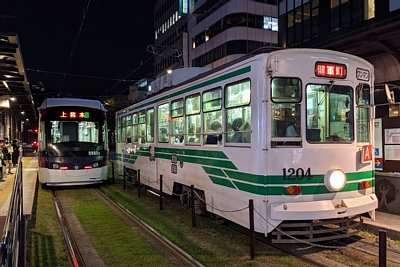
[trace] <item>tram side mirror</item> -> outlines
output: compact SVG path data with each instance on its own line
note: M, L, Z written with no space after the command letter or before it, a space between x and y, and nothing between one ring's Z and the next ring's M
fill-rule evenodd
M384 84L385 91L387 98L387 99L389 103L394 104L395 102L394 92L389 89L389 85L388 84Z

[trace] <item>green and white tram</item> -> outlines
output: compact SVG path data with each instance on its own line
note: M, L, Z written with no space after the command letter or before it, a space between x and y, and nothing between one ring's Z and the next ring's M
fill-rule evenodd
M144 100L117 112L117 161L119 168L131 173L140 170L141 183L153 188L159 188L159 176L163 175L164 192L168 194L185 194L193 184L200 201L206 203L203 208L215 215L232 221L245 227L249 227L249 210L243 209L253 198L255 211L255 230L266 235L278 227L285 229L302 226L302 235L311 229L315 235L316 225L337 224L338 231L346 230L360 216L374 217L377 206L377 198L374 192L374 174L372 125L373 67L369 62L355 56L339 52L315 49L288 49L249 57L207 72L171 88L163 90ZM318 237L311 233L309 240L331 239L332 235ZM318 233L326 234L322 227Z

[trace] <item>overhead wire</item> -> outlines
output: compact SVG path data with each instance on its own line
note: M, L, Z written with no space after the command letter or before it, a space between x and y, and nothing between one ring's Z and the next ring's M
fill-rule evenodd
M78 41L80 37L81 29L82 31L83 26L86 16L88 10L90 5L91 0L88 0L88 2L86 8L85 10L84 8L83 16L79 30L77 35L75 39L75 41L71 50L70 56L67 64L66 69L64 73L63 79L61 83L61 85L59 89L59 95L63 94L64 89L63 89L66 77L68 74L69 69L74 53L77 46Z
M141 62L141 64L134 68L131 72L124 76L124 78L120 80L126 80L127 78L138 70L152 59L153 59L154 55L152 55L143 62ZM106 89L105 95L107 96L109 91L112 91L121 83L119 82L113 86L110 90ZM118 94L122 94L123 93L130 88L125 88L119 92L118 93ZM117 93L116 93L112 95L117 95Z
M130 80L115 78L104 77L88 75L78 74L68 74L68 76L84 78L91 79L108 80L112 81L125 82L136 82L139 80ZM35 72L40 73L50 74L59 75L65 75L65 73L63 72L59 72L43 70L38 69L26 68L27 71Z

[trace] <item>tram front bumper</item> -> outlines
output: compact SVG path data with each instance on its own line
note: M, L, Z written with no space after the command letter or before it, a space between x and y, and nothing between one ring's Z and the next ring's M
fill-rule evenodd
M369 212L372 218L374 219L374 210L378 208L378 200L375 194L369 194L371 195L353 198L343 199L337 204L338 200L325 200L306 202L271 203L271 218L278 221L289 220L313 220L348 217Z

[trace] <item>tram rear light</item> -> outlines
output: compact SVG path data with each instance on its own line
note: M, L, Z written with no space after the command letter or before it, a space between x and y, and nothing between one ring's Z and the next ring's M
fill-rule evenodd
M64 166L60 167L60 170L68 170L68 167L67 166Z
M358 185L360 185L360 189L366 189L371 187L372 186L370 181L363 181Z
M84 169L92 169L94 167L90 165L87 166L85 166Z
M296 195L300 194L300 186L294 185L286 187L286 193L289 195Z

